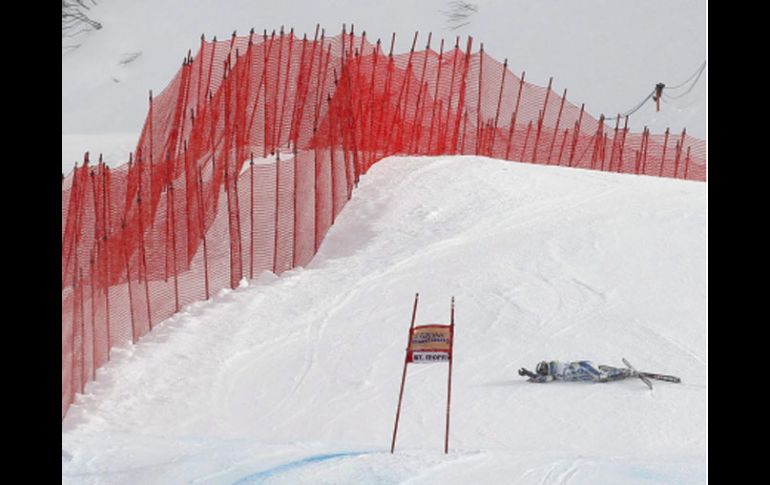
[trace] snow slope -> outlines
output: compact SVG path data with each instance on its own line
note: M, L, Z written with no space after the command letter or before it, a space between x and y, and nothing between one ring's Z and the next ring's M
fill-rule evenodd
M707 349L706 184L514 163L473 157L389 158L372 167L342 212L312 263L276 278L268 272L249 285L193 305L162 324L134 346L121 347L73 405L62 425L62 482L68 484L231 483L568 483L572 484L707 483ZM420 292L417 323L447 322L451 295L456 297L456 339L449 455L443 455L446 364L410 366L395 456L389 450L414 292ZM587 360L619 366L624 356L640 369L680 375L683 384L656 382L652 393L637 379L607 384L558 383L531 385L515 373L544 359Z
M545 87L553 75L553 89L560 94L567 87L569 101L586 104L586 109L597 118L602 113L610 116L630 110L648 95L658 81L673 87L685 81L707 57L707 0L649 0L642 2L602 0L487 0L469 1L479 7L463 26L453 31L446 13L452 10L449 0L328 1L246 0L165 0L161 3L147 0L100 0L88 13L104 27L79 39L81 47L62 56L62 171L67 174L74 163L82 161L82 152L105 153L105 161L114 166L127 161L130 146L124 140L133 139L134 146L148 110L148 89L158 94L174 76L189 48L196 53L201 33L228 39L234 30L244 35L253 27L258 32L294 26L295 32L313 34L317 22L331 35L339 33L343 24L354 24L358 33L365 29L370 39L381 38L387 44L393 31L397 33L396 52L408 51L415 31L421 32L417 43L423 46L432 31L434 48L442 37L451 44L457 35L475 37L474 50L482 42L486 52L501 61L508 57L510 70L518 75L524 70L528 81ZM661 112L656 112L651 101L631 117L630 128L639 132L646 125L659 134L669 127L678 134L685 126L693 137L706 138L708 67L694 89L684 96L689 84L669 92L679 99L664 100ZM104 139L93 139L93 134L108 134Z

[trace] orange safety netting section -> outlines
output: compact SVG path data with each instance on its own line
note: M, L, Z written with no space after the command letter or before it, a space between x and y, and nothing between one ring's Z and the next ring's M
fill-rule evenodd
M530 84L481 51L473 53L471 37L462 49L458 42L447 50L442 39L439 49L416 50L400 55L384 52L381 46L351 32L328 38L317 30L313 41L282 32L202 43L195 57L188 56L167 89L150 100L150 110L133 158L113 171L101 162L92 167L87 161L62 180L62 418L77 394L109 358L112 346L138 339L181 308L267 270L277 274L310 261L360 178L377 161L389 155L473 154L524 162L705 181L705 142L682 134L630 133L626 119L609 127L566 99L549 89Z

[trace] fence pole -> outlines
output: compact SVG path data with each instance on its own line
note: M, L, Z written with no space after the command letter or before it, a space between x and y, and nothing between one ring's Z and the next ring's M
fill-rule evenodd
M523 71L520 79L519 88L510 124L508 139L505 158L507 161L509 158L509 153L517 121L518 110L524 83L525 71Z
M416 31L414 36L407 63L407 67L405 73L405 80L402 82L398 100L396 104L396 109L394 117L393 129L396 130L396 152L399 153L403 151L403 137L404 127L407 122L409 97L413 65L413 56L419 31ZM399 120L398 127L395 126L395 120ZM403 105L403 114L402 112Z
M281 73L283 57L283 46L284 30L282 25L279 34L278 47L279 45L276 72L276 76L274 92L272 103L272 127L270 152L275 153L278 147L278 143L276 127L278 119L279 101Z
M374 137L374 125L375 113L378 108L378 103L376 103L375 88L375 83L377 70L377 66L380 55L381 40L378 37L375 49L373 52L372 61L372 70L369 91L370 93L368 110L368 132L366 138L366 145L368 149L365 164L364 171L368 172L369 169L375 161L375 153L377 146Z
M265 78L264 87L263 114L263 132L264 137L263 146L263 157L266 159L270 150L270 143L269 139L270 135L270 110L268 107L270 102L268 92L270 83L267 74L269 60L272 56L272 51L274 44L275 30L273 30L270 37L269 48L267 49L263 49L264 57L264 64L263 71ZM265 29L263 32L264 43L267 44L267 33Z
M210 299L209 273L208 268L207 246L205 220L205 211L203 203L203 183L202 174L198 165L197 169L198 179L198 187L197 189L199 213L199 223L203 247L204 271L205 292L206 300Z
M293 234L292 257L292 268L297 267L297 259L296 255L297 251L298 229L297 204L298 182L298 169L297 152L295 146L293 156Z
M337 115L332 109L332 100L330 95L327 95L328 115L329 123L328 121L330 158L329 167L331 184L330 197L330 205L332 210L331 217L331 224L335 223L337 210L336 195L336 188L337 184L336 180L335 159L337 136L336 127Z
M70 344L71 348L70 377L70 392L73 396L70 401L70 404L74 399L74 395L77 391L74 382L76 374L76 359L77 355L76 346L77 310L78 294L77 269L77 265L73 268L72 279L72 285L73 289L72 298L72 311L71 334L71 340ZM75 259L77 259L77 255L75 255ZM78 170L75 167L75 172Z
M392 77L394 67L393 50L396 35L394 31L391 38L390 50L388 56L388 63L386 69L385 91L383 103L381 104L375 139L378 144L381 140L381 136L383 127L383 122L386 114L386 110L390 110L390 104ZM388 141L383 145L383 151L382 156L384 157L389 155L390 136L388 136Z
M294 31L292 27L288 36L289 42L286 65L286 72L284 82L283 96L281 104L280 119L278 127L276 142L276 147L282 146L281 138L283 125L284 123L285 108L292 62L292 55L294 35ZM283 37L281 37L281 41L283 44ZM279 66L280 71L281 66Z
M198 63L198 76L196 88L196 103L195 112L199 112L200 108L201 96L201 90L203 78L202 76L203 60L203 53L205 45L205 36L202 32L201 37L200 47L199 49L200 57L195 60L199 61Z
M458 97L457 118L455 122L455 130L453 138L451 154L457 154L457 149L461 120L467 111L465 104L465 99L468 73L472 47L472 37L468 37L466 52L464 59L460 90Z
M629 117L627 115L625 118L621 144L619 154L619 159L618 172L619 174L622 170L624 162L623 153L624 155L625 144L628 131L628 121Z
M92 368L91 366L92 374L92 380L96 380L96 369L97 365L96 358L96 337L95 333L96 326L95 291L96 285L95 281L94 260L94 251L92 250L91 256L89 261L91 281L91 294L90 292L91 300L91 320L92 352Z
M535 137L533 153L532 158L532 163L537 163L537 153L539 146L540 137L543 123L545 118L548 101L552 86L552 82L553 78L550 76L548 86L546 91L546 95L544 101L543 108L540 112L540 115L538 120L536 136Z
M169 184L167 193L170 201L171 227L172 243L173 267L174 288L175 294L175 313L180 312L180 303L179 292L178 275L179 271L178 266L176 236L176 227L174 215L175 215L175 205L174 201L175 195L173 180Z
M680 141L678 140L676 141L675 150L674 172L673 178L677 178L678 170L679 163L681 154L681 148Z
M278 231L280 204L280 199L279 195L280 189L280 152L276 152L276 158L275 165L276 169L275 184L275 206L274 229L273 263L273 273L278 275L277 261L278 253L278 244L279 238Z
M600 143L602 138L602 134L604 123L604 116L602 113L597 126L597 130L593 138L593 146L591 160L591 164L590 168L595 170L595 164L599 155L599 151Z
M415 118L411 138L409 142L409 153L415 153L419 144L422 128L422 114L421 110L424 100L423 93L424 89L428 55L430 50L430 45L432 38L432 32L429 32L423 62L420 83L415 110ZM418 116L419 112L419 125L417 120ZM418 135L418 129L420 132Z
M581 108L578 120L576 122L575 126L575 130L573 133L573 139L569 161L569 166L573 168L574 157L578 141L579 141L580 132L583 114L584 112L584 104L585 103L581 104Z
M601 161L601 170L603 171L605 170L604 165L606 158L606 151L608 135L605 131L603 137L601 141L601 149L600 153Z
M565 146L568 135L569 129L565 129L562 141L560 148L558 157L557 161L557 165L559 165L560 167L562 155Z
M676 178L678 173L678 168L681 158L681 154L684 144L684 140L686 133L686 129L683 129L680 139L677 143L677 147L676 151L675 162L674 178Z
M126 274L126 280L129 298L129 310L131 323L132 337L132 342L136 343L138 338L134 315L133 293L131 287L131 279L129 258L126 246L126 222L124 217L121 224L122 231L122 235L120 243L125 264Z
M446 140L449 133L449 127L452 110L452 103L454 96L454 88L456 72L457 59L460 51L459 46L460 37L457 35L454 50L452 65L452 73L449 86L449 95L447 104L446 121L444 124L443 132L441 127L442 123L439 119L439 130L437 143L439 143L437 152L443 154L446 147Z
M100 218L96 176L96 172L90 171L93 204L94 220L94 245L92 248L89 263L91 294L91 320L92 342L92 379L95 379L96 361L96 339L95 335L96 325L96 312L97 282L96 273L100 271L101 249L104 220ZM103 162L100 154L97 170L100 175L102 170ZM102 230L100 232L100 224Z
M426 154L431 155L435 153L432 151L433 131L436 113L436 108L438 104L438 91L440 83L442 68L443 57L444 39L442 38L440 42L440 48L437 66L437 70L436 83L435 83L433 100L431 108L431 122L429 132L429 137Z
M256 114L259 108L260 96L264 92L263 106L266 111L267 85L267 61L269 54L269 49L272 48L272 43L268 46L266 30L265 29L263 36L263 41L262 48L263 52L262 59L262 71L255 91L255 98L252 106L251 113L248 124L245 127L247 133L251 133ZM267 156L266 151L266 144L263 140L264 145L263 149L263 153L265 157ZM263 129L263 133L267 130Z
M525 137L525 138L520 157L520 161L524 163L524 156L527 147L528 141L532 126L532 122L531 119L528 123L527 131Z
M86 377L85 362L85 318L83 297L84 291L84 283L83 279L82 268L78 267L80 292L79 293L80 321L80 353L81 357L80 362L80 380L81 388L80 392L84 393Z
M564 105L566 98L567 93L567 89L565 87L562 97L555 127L554 127L552 140L550 146L547 160L546 164L550 164L552 153L554 147L555 141L557 137Z
M148 116L149 136L149 142L150 150L149 148L150 157L149 155L150 173L150 194L152 194L152 186L154 178L153 175L153 157L154 153L153 144L153 121L154 115L153 104L153 94L151 89L149 92L149 112ZM142 174L140 170L140 181Z
M618 141L618 132L619 128L620 114L616 115L616 124L614 129L612 145L609 166L608 171L612 171L614 159L616 148Z
M477 108L476 131L475 150L475 154L478 155L480 150L482 129L481 116L482 91L483 85L482 77L483 73L483 56L484 52L483 43L480 43L479 58L479 72L478 81Z
M111 338L110 315L110 302L109 295L111 283L111 279L110 251L109 251L111 231L111 225L109 217L111 213L111 208L110 185L109 181L110 177L109 167L105 165L103 181L104 187L103 191L104 203L103 205L105 213L104 217L105 225L104 242L105 276L104 282L105 286L105 303L106 307L105 320L106 332L108 344L107 347L107 360L109 361L111 357L111 347L112 343Z
M137 160L137 167L139 175L139 182L137 198L137 208L139 224L141 257L140 276L144 276L145 293L149 330L153 328L151 313L151 305L149 291L149 283L144 234L143 212L142 203L142 186L141 182L143 174L143 163L140 156Z
M661 177L663 176L663 168L665 163L665 159L669 134L669 128L667 127L664 138L664 144L662 152L661 161L659 172L658 176Z
M309 71L305 66L306 61L307 37L305 33L302 40L302 49L300 59L300 66L298 70L295 91L295 98L293 106L289 139L294 147L297 146L304 110L309 83L312 73L315 47L316 43L314 41L311 48L310 59L310 66Z
M249 279L254 280L253 268L254 270L254 159L253 152L251 152L250 157L250 231L249 235L250 243L250 256Z
M320 244L319 238L320 202L320 192L319 188L320 182L319 176L320 172L320 165L321 163L318 156L318 144L313 145L314 167L314 189L313 198L314 208L313 206L314 214L313 223L314 245L314 254L316 254ZM314 133L314 139L316 135L316 129L314 126L313 133Z
M642 157L641 174L645 174L646 172L647 159L647 155L649 143L649 133L650 135L649 129L645 126L643 135L643 139L642 143L643 147L642 152Z
M690 150L691 146L688 146L687 149L685 161L684 179L687 179L688 175L690 160Z
M240 193L238 185L239 179L239 173L240 161L238 161L233 174L234 209L235 213L235 233L236 239L235 239L238 257L237 262L237 281L233 282L237 285L243 277L244 273L243 268L243 248L242 233L240 217Z
M498 124L502 98L504 90L505 81L507 70L507 58L504 59L502 76L496 111L490 145L490 156L493 156L494 152L494 147L497 129L498 129Z

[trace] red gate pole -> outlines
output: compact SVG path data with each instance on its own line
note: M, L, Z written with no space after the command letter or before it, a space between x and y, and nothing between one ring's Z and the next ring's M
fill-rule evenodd
M450 419L451 388L452 378L453 345L454 343L454 297L452 297L451 302L450 331L450 345L449 360L448 377L447 400L446 422L445 437L445 442L444 451L446 455L448 452L448 443Z
M403 370L397 410L391 446L391 455L394 452L396 439L399 420L402 401L407 370L408 358L408 348L410 344L415 320L417 304L418 304L419 293L416 292L411 321L408 341Z

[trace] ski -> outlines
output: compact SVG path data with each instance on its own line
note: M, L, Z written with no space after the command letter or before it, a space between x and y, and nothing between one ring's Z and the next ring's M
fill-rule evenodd
M644 375L636 370L625 358L622 358L623 363L630 369L633 371L634 375L638 377L648 386L651 391L652 389L652 384L648 378Z
M668 375L654 373L646 372L640 372L638 373L650 379L658 380L675 383L681 383L681 379L679 377Z

